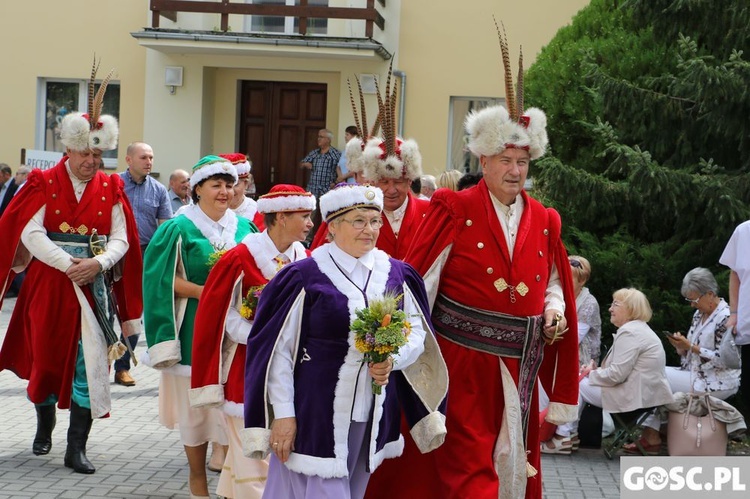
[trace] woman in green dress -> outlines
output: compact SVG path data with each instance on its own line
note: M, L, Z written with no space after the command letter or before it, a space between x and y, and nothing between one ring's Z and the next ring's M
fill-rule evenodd
M191 359L194 319L201 293L211 267L222 254L236 245L248 234L257 230L251 222L235 215L228 207L237 178L236 168L222 157L207 156L194 166L190 181L194 203L177 216L159 226L144 255L144 323L148 345L147 364L162 371L159 392L160 423L171 429L178 427L190 469L189 482L191 497L208 497L208 490L205 466L208 441L227 445L220 412L213 409L191 407L187 396L190 388Z

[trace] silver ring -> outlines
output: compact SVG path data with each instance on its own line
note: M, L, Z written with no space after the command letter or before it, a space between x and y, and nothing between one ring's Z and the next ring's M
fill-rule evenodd
M280 444L278 442L274 442L273 445L275 447L276 447Z

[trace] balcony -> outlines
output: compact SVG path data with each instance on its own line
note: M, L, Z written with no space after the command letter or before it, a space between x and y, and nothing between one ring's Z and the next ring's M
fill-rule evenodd
M387 45L396 46L398 34L386 32L386 22L389 16L398 15L398 3L387 10L385 0L150 0L151 26L131 34L143 46L167 53L195 53L225 55L308 56L349 59L390 59L393 51L387 49Z

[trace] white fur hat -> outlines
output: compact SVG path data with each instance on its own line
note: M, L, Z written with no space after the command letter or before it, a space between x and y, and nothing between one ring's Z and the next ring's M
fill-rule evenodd
M507 110L502 106L491 106L478 111L474 111L465 119L465 127L469 137L468 148L476 156L493 156L508 148L520 148L529 151L530 159L536 159L544 155L548 142L546 127L547 122L545 113L537 108L530 108L515 122L511 119Z
M296 185L288 184L276 184L267 194L260 196L257 202L257 211L263 214L286 212L309 211L315 210L316 204L316 200L313 194Z
M383 193L379 188L367 185L347 184L339 184L337 187L329 191L320 198L320 207L322 218L328 222L337 217L353 209L362 208L376 209L382 212L383 204Z
M368 181L376 182L382 179L397 179L405 177L413 181L422 175L422 158L417 143L412 139L404 140L400 138L396 138L395 154L387 155L384 141L380 138L370 138L363 148L363 140L354 137L346 146L347 162L347 168L351 171L362 173Z
M237 170L234 165L226 159L218 156L210 155L201 159L192 169L192 173L190 177L190 187L193 188L202 181L214 175L221 174L227 174L233 176L235 184L238 180Z
M96 123L92 125L89 120L89 115L81 112L67 113L62 120L60 133L61 137L61 142L68 148L75 151L85 151L89 149L97 149L102 151L115 149L117 146L119 132L117 119L109 115L100 115Z

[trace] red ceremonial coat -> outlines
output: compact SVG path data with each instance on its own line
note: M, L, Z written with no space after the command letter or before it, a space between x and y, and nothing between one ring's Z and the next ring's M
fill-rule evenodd
M0 370L9 369L23 379L29 380L28 397L34 403L42 403L51 394L57 395L59 408L69 408L81 329L81 308L72 283L66 274L35 259L21 241L21 233L33 216L45 205L44 227L49 232L71 232L89 236L95 228L99 235L109 235L111 228L111 215L114 205L121 203L125 217L128 241L133 243L117 265L122 276L115 284L114 289L120 321L136 320L142 315L142 262L135 220L120 177L115 174L109 176L100 171L88 182L80 202L76 198L65 164L66 156L54 167L46 171L32 170L24 187L11 203L0 221L0 231L4 236L0 245L0 277L2 297L12 280L13 272L26 268L27 273L12 316L0 356ZM89 291L86 286L83 291L92 304Z
M569 329L562 340L544 348L544 359L538 376L550 397L550 403L566 406L568 414L578 401L577 323L575 301L567 255L560 238L560 218L556 211L546 208L523 192L524 207L511 260L503 230L491 201L486 183L482 180L477 187L458 192L440 190L433 196L426 216L405 259L424 276L439 258L446 258L437 286L438 292L467 307L521 316L541 315L544 311L544 299L553 263L559 272L566 308L566 317ZM448 434L444 445L425 456L407 450L399 463L400 476L390 476L400 486L389 491L388 498L447 497L497 498L502 488L495 468L494 453L503 418L505 403L500 363L497 356L467 348L438 335L438 341L448 366L450 382L447 421ZM540 472L526 481L526 498L541 498L541 476L538 425L529 423L526 440L529 464ZM516 291L514 304L507 288L500 292L495 284L501 277L511 286L524 282L529 289L524 297ZM502 357L514 381L518 383L519 360ZM368 489L368 497L376 497L383 489L376 472ZM532 422L538 417L538 397L534 388L530 411ZM428 293L433 282L427 274Z
M246 345L235 342L227 333L225 327L230 308L240 309L243 299L251 287L265 286L279 269L271 261L278 253L270 254L263 251L263 246L259 244L261 237L267 237L265 233L253 233L245 237L241 243L223 255L210 271L196 313L193 342L190 401L193 406L223 406L224 411L232 417L244 417L243 409ZM299 243L295 243L295 259L305 258L309 254Z
M381 229L376 245L377 248L385 252L391 257L396 259L403 260L413 240L417 230L422 221L431 201L420 199L408 192L409 200L397 238L390 224L385 216L383 216L384 225ZM327 239L328 231L326 222L322 222L320 227L315 236L311 246L312 251L323 244L328 243Z

